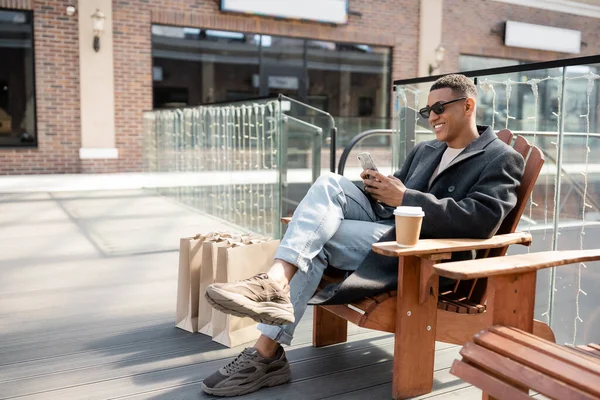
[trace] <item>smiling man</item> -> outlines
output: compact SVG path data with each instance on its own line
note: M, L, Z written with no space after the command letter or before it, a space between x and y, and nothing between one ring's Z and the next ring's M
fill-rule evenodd
M497 231L502 221L516 204L516 190L522 177L524 160L516 151L498 139L490 127L479 126L475 123L477 91L473 83L463 75L449 75L439 79L431 87L426 107L419 110L420 116L427 118L437 140L420 143L410 152L401 169L393 175L385 176L375 171L364 171L361 175L365 188L364 192L347 179L335 174L322 175L312 186L296 210L276 253L274 263L269 271L240 282L210 285L206 293L207 300L216 308L233 315L250 317L261 323L258 327L262 334L254 346L246 349L231 362L203 381L203 391L214 395L233 396L284 383L291 379L290 367L281 344L290 345L296 327L317 287L327 265L350 270L376 267L370 252L373 242L393 236L393 209L400 205L421 206L425 213L421 231L421 238L488 238ZM397 263L393 258L388 257L386 262Z

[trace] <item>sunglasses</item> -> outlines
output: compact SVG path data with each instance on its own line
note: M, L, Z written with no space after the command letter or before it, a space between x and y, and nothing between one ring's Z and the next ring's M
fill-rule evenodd
M439 115L445 112L445 106L458 101L467 99L467 97L461 97L456 99L445 102L437 102L430 106L426 106L418 111L423 118L428 119L430 116L431 111L432 111Z

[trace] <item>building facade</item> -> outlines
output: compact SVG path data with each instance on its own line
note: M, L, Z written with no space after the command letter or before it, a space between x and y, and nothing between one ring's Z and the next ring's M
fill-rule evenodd
M183 106L238 100L283 93L330 112L335 117L389 119L392 80L509 64L600 54L600 5L593 1L489 0L348 0L347 22L339 24L226 12L218 0L0 0L0 174L135 172L142 170L142 112L155 108ZM504 31L507 20L571 30L580 34L580 49L571 53L506 46ZM102 20L103 29L94 31L94 20Z

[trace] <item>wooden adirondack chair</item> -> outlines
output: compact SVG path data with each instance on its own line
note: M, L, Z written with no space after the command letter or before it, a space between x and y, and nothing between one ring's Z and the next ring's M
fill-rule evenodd
M543 154L538 148L529 144L523 137L518 136L513 147L526 159L525 170L518 193L517 205L502 223L497 235L487 240L465 239L432 239L422 240L413 248L401 249L393 242L373 244L373 250L381 254L399 257L399 277L398 290L376 296L348 305L315 306L313 317L313 346L318 347L347 341L347 320L362 327L395 333L395 348L393 378L393 398L401 399L431 392L433 383L433 372L435 340L462 345L475 333L491 325L499 312L494 299L504 298L505 291L512 287L510 282L499 282L489 287L487 278L478 278L467 281L458 281L453 291L438 295L438 277L432 268L436 261L448 260L455 251L477 250L480 258L500 256L505 254L510 244L530 245L532 236L527 233L514 233L544 162ZM529 330L554 342L554 336L548 325L532 320L533 326ZM532 290L514 295L516 301L527 301L534 298L535 290L533 285ZM497 136L506 143L511 144L513 137L511 131L503 130ZM330 283L333 279L325 276L323 282Z
M529 389L558 400L587 399L585 400L600 399L600 345L592 344L574 347L560 346L515 328L503 326L493 326L473 337L473 342L467 342L461 351L462 360L455 360L450 372L484 391L484 398L504 400L529 400ZM596 254L600 256L600 250L596 250Z
M463 362L455 362L451 372L466 381L480 387L494 397L484 394L483 398L517 399L527 397L524 392L530 388L556 399L600 399L600 357L595 367L581 359L571 355L571 351L552 344L548 341L530 334L534 330L533 317L535 296L536 272L540 269L581 262L600 260L600 249L587 250L553 251L498 257L485 260L474 260L433 265L435 274L457 279L467 279L488 277L495 297L487 307L493 307L492 325L505 325L511 328L489 328L487 332L474 334L474 343L467 343L461 351ZM600 347L591 344L587 350L600 356Z

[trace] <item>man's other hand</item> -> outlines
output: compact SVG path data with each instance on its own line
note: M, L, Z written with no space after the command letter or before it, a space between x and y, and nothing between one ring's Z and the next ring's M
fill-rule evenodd
M401 205L406 188L402 181L391 175L389 176L385 176L377 171L369 170L365 170L360 175L363 180L365 191L371 195L376 200L393 207L396 207Z

